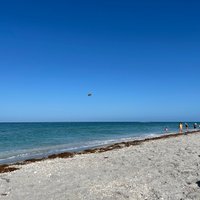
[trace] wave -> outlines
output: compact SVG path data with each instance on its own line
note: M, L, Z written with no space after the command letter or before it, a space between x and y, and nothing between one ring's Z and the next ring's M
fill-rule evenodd
M4 152L0 154L0 164L8 164L17 162L22 161L27 159L38 158L46 157L50 155L64 152L68 151L73 152L75 152L87 149L103 146L120 142L125 142L135 140L140 140L146 138L155 137L160 135L162 134L154 133L148 133L150 134L145 134L138 136L134 136L120 138L116 138L103 140L97 140L89 141L82 143L71 144L71 146L69 146L69 144L56 145L45 147L36 148L28 149L24 149L16 151L16 150Z

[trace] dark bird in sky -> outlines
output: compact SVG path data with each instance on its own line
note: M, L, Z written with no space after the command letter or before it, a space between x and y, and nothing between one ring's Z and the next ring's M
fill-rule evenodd
M92 93L88 93L88 96L92 96Z

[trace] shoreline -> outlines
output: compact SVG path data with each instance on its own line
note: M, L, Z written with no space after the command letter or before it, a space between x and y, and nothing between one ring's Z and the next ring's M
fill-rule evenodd
M74 152L70 152L68 151L56 154L52 154L46 157L38 158L27 159L25 160L9 164L0 164L0 174L3 173L5 173L10 172L21 169L16 166L23 165L25 165L31 163L47 160L51 159L60 158L71 158L75 156L76 155L88 154L95 153L100 153L113 150L116 149L120 149L126 147L140 145L143 143L145 143L151 141L159 140L168 138L177 137L185 135L196 134L200 133L200 130L194 130L196 131L191 131L179 133L172 133L160 135L152 137L148 137L140 139L132 140L128 141L118 142L113 144L109 144L104 146L97 147L85 149L85 150Z
M21 169L8 173L0 174L0 199L8 200L25 199L33 200L37 199L44 200L48 199L71 200L79 200L86 199L91 200L95 199L100 200L122 200L133 199L142 200L146 199L151 200L159 200L163 199L178 200L182 199L186 200L195 200L200 199L200 151L199 147L200 139L200 131L192 132L185 135L179 133L171 135L165 135L155 138L147 138L141 141L131 141L124 143L116 144L101 148L83 151L73 155L66 152L64 154L54 155L40 162L31 160L24 162L24 165L13 165L9 167L15 167ZM69 159L61 159L65 157Z

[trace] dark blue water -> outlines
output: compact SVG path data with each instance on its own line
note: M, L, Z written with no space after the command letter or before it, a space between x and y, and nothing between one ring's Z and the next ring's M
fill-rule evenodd
M163 134L166 126L170 132L178 132L178 123L145 123L129 122L118 123L120 122L112 123L81 123L0 123L0 163L8 163L26 159L29 158L35 158L49 155L50 154L57 153L65 151L76 151L93 147L121 141L131 140L140 137L144 137L156 135ZM192 123L188 124L192 127Z

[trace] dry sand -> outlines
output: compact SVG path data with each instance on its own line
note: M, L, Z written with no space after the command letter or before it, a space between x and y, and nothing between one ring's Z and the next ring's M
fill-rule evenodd
M103 199L108 200L121 200L125 199L140 200L155 200L159 199L168 200L189 200L191 199L200 200L200 188L197 183L200 181L200 134L192 134L173 138L167 138L159 140L145 142L136 146L132 146L105 152L99 153L76 155L72 158L63 159L61 158L51 159L19 166L19 170L7 173L0 174L0 200L45 200L47 199L64 200L80 199L93 200Z

